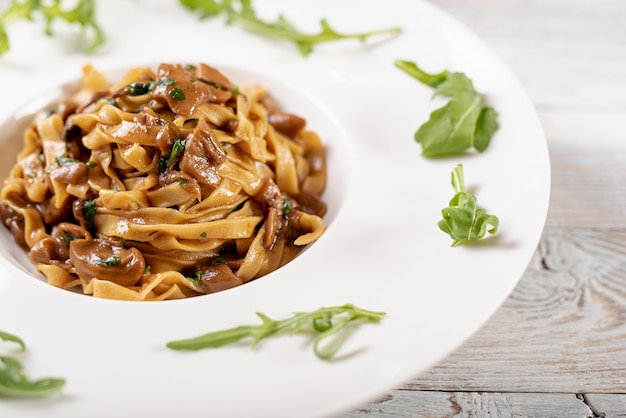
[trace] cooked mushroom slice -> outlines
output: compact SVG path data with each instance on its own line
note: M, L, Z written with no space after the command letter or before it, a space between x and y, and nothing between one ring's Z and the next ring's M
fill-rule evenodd
M135 248L124 248L114 245L110 242L99 239L92 240L82 239L76 239L70 243L70 259L75 268L77 273L81 279L88 281L95 278L110 281L126 287L135 285L141 278L145 270L146 266L144 258L140 251Z
M61 222L54 230L52 236L41 239L30 249L29 256L32 261L37 264L54 264L63 266L68 269L70 266L67 262L70 257L70 253L69 249L70 243L77 239L87 240L91 240L91 234L86 230L78 225L66 222Z
M234 87L228 78L225 76L218 70L206 64L202 63L196 68L196 75L198 79L208 84L216 86L220 86L220 88L229 91Z
M300 130L301 131L306 125L306 120L298 116L291 114L278 112L276 113L272 113L268 115L268 122L278 131L292 138L294 138Z
M202 270L198 277L201 281L209 293L213 293L232 288L242 284L243 283L232 271L226 264L222 264L218 265L210 266Z
M201 184L215 187L219 184L220 178L216 168L220 166L226 159L226 154L208 125L205 120L201 120L199 124L187 138L185 150L179 166L181 170L189 174L193 177Z
M22 246L27 246L24 233L24 226L25 224L24 217L13 210L7 205L3 203L0 203L0 219L7 227L11 232L14 237L15 241Z
M68 258L69 254L67 245L62 240L52 237L45 237L34 244L29 253L29 257L34 264L56 264L55 262L65 263Z

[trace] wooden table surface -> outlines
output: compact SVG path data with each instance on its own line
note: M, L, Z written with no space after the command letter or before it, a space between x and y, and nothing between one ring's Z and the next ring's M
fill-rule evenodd
M546 227L536 253L516 288L493 317L459 349L429 370L373 401L340 417L626 417L626 0L430 0L476 32L518 76L535 105L545 130L552 164L552 191Z

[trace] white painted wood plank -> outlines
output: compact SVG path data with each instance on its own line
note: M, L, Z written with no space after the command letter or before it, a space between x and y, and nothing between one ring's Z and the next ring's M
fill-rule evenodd
M626 394L597 394L587 394L585 397L586 402L594 412L595 416L604 417L626 417Z
M551 143L549 148L552 168L551 193L547 222L550 226L578 226L620 228L626 227L626 135L620 147L608 146L602 144L578 146L561 143Z
M378 417L382 418L405 417L537 417L554 417L585 418L592 417L593 413L580 397L573 394L515 393L457 392L417 391L395 390L369 404L340 416L344 418L369 418Z
M626 82L623 76L626 70L626 1L615 0L429 0L434 4L449 12L477 33L519 77L536 105L549 108L560 107L586 109L626 107Z

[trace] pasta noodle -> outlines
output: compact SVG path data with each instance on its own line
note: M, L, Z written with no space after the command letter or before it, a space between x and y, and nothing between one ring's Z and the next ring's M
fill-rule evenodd
M292 260L303 247L316 241L323 233L326 204L320 199L326 184L325 150L318 135L305 129L305 119L282 111L263 87L237 87L219 71L207 65L162 64L156 69L132 68L116 84L110 85L105 76L89 65L83 68L82 87L69 97L38 113L23 136L23 147L0 193L0 216L18 243L29 249L29 257L51 285L99 297L126 300L159 300L185 298L225 290L261 277Z

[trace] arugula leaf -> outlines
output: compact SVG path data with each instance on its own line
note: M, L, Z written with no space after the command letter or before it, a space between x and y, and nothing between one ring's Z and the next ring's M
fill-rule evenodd
M182 5L192 11L199 13L201 18L213 17L221 14L225 14L228 25L234 23L249 31L263 36L277 38L291 41L296 44L300 53L304 56L309 55L317 44L346 39L357 39L363 41L372 36L385 35L395 35L402 32L401 28L396 27L360 33L343 34L333 29L325 19L320 20L321 30L316 34L306 34L297 30L294 25L283 16L279 16L275 22L268 22L258 18L252 4L252 0L179 0Z
M45 378L37 380L30 380L24 373L22 363L17 359L13 357L0 355L0 397L41 397L49 395L59 391L65 386L65 380L60 378ZM20 351L25 351L26 345L22 339L14 335L0 331L0 340L16 343L20 347Z
M487 148L493 135L498 128L497 116L494 109L485 105L485 98L475 90L472 82L465 74L458 72L451 73L446 70L438 74L429 74L420 69L414 62L396 60L394 65L421 82L435 89L434 96L447 96L451 98L446 105L432 112L428 121L419 127L414 136L415 140L422 145L422 154L426 157L432 157L461 154L472 148L481 153Z
M222 6L213 0L179 0L181 5L193 11L199 12L201 18L205 18L218 15L222 12Z
M0 340L2 340L15 343L19 345L22 352L26 350L26 346L24 341L19 337L2 331L0 331Z
M93 33L93 39L88 48L88 52L93 52L105 43L106 38L104 33L98 24L95 19L95 0L80 0L73 9L64 10L61 6L61 0L54 0L45 4L40 0L27 0L20 2L17 0L12 0L11 4L0 16L0 55L6 53L10 48L9 38L6 29L7 26L17 20L24 19L31 21L41 18L44 22L44 33L50 37L52 34L52 24L54 20L59 19L64 21L69 24L79 24L85 30L90 29Z
M350 331L349 325L360 321L377 323L387 314L383 312L376 312L362 309L350 304L340 306L321 308L312 312L297 312L290 318L282 320L273 320L263 313L257 312L257 316L263 321L261 325L244 325L228 329L213 332L189 339L169 342L166 347L176 350L198 350L208 348L215 348L236 342L248 337L252 338L253 349L262 339L282 334L290 330L294 333L301 331L309 322L312 330L318 333L314 341L313 351L320 359L329 359L337 352Z
M451 181L455 194L449 203L449 207L442 209L442 215L443 219L438 222L439 228L453 239L452 247L471 241L475 241L483 238L487 233L496 234L499 224L499 219L494 215L487 214L485 210L481 209L476 206L476 197L466 191L464 180L464 172L462 164L458 164L452 172Z

